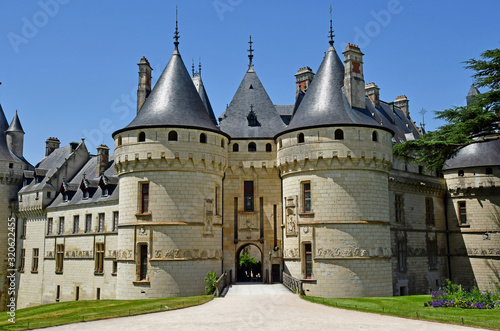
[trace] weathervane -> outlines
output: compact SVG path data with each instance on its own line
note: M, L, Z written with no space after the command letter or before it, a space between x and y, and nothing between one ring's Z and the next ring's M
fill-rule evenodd
M199 70L198 74L201 78L201 72L202 68L201 61L201 57L199 57Z
M174 36L175 41L174 42L175 47L176 51L178 48L178 44L179 44L178 40L180 37L179 38L178 27L178 9L176 5L176 26Z
M330 27L329 36L328 36L330 40L329 41L330 46L333 46L334 42L333 37L335 37L334 33L333 35L332 18L332 7L330 4Z
M423 107L419 113L422 115L422 121L421 125L425 130L425 124L426 126L424 116L427 111L426 111Z
M249 56L248 54L249 60L249 67L252 67L253 65L252 61L253 57L253 53L254 49L253 51L252 46L253 43L251 39L251 35L250 34L250 39L248 43L249 43L249 50L248 48Z

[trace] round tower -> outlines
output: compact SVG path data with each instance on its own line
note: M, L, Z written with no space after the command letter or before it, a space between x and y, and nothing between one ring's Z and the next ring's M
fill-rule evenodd
M284 271L296 278L302 279L304 291L307 295L331 297L392 296L391 250L389 214L388 174L392 164L392 132L372 117L366 109L365 96L353 92L364 86L362 74L362 54L356 46L348 44L345 53L346 71L334 48L332 39L323 61L287 129L276 137L278 145L277 160L283 180L284 218Z
M25 135L16 110L16 113L9 127L6 131L7 144L10 150L17 156L21 158L23 157L24 133Z
M211 120L184 64L178 49L178 36L176 28L175 49L169 62L134 120L126 127L114 133L116 169L120 179L120 196L119 205L120 223L118 231L118 266L116 299L131 299L200 295L204 293L204 278L210 270L220 275L222 266L222 219L219 212L222 208L221 197L222 180L227 163L228 137L218 129Z
M500 179L500 141L492 140L468 145L460 150L454 157L446 161L443 171L448 191L446 202L450 245L451 273L450 277L452 281L469 287L476 285L482 290L493 290L500 280L498 273L500 269Z

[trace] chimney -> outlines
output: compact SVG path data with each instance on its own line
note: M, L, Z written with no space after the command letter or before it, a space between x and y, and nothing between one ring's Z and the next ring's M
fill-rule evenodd
M47 156L51 154L52 152L60 147L60 140L54 137L49 137L46 141L46 151L45 156Z
M314 73L310 67L304 67L299 69L297 73L295 74L296 80L296 99L301 91L306 92L313 79L315 74Z
M97 163L95 176L98 177L108 168L109 156L109 147L105 145L102 144L97 147Z
M410 117L409 112L409 101L405 95L401 95L403 96L398 96L395 100L394 105L402 109L406 117L408 118Z
M151 92L151 73L152 69L147 59L143 56L138 64L139 68L139 78L137 94L137 114L139 112L146 99Z
M380 107L379 96L379 92L380 88L374 83L373 82L365 85L365 95L370 98L370 99L372 103L376 108Z
M345 70L344 81L344 90L351 107L364 109L366 108L365 99L365 94L364 89L365 85L363 71L363 55L358 46L349 43L343 53L344 55Z

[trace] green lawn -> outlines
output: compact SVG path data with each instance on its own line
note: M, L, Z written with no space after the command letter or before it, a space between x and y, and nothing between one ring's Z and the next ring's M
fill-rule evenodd
M177 309L201 304L212 300L213 296L199 296L195 297L171 298L159 299L137 300L103 300L75 301L50 304L16 310L15 325L8 321L9 315L3 311L0 315L0 329L11 330L20 330L66 324L77 322L94 320L156 312L167 310L166 305L169 309Z
M500 330L500 310L478 310L458 308L444 308L424 307L424 303L431 299L431 295L415 295L413 296L387 297L373 298L330 298L308 297L304 296L303 299L314 302L336 307L396 316L434 321L462 325L462 317L464 325Z

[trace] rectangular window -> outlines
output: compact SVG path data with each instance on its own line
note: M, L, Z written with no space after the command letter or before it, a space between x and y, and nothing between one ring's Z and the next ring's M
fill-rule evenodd
M79 215L74 215L73 224L73 233L78 233L79 231Z
M311 279L312 277L312 247L311 243L307 243L305 244L304 244L305 264L305 278L307 279Z
M22 231L21 238L25 238L24 239L26 238L27 228L27 220L25 219L23 219L23 226Z
M60 217L59 220L59 235L65 234L64 233L64 221L65 223L64 217Z
M113 212L113 231L116 232L118 231L119 212L118 211L114 211L116 212Z
M96 291L96 300L100 300L101 298L101 293L100 288L97 288Z
M98 216L99 221L99 225L98 232L104 232L105 218L105 214L103 213L99 213Z
M112 275L116 275L117 273L117 261L115 261L117 260L113 261L112 268Z
M437 241L436 239L434 240L429 240L428 243L428 248L429 266L429 270L437 270L438 268L438 258L437 260L438 248Z
M38 272L38 267L39 253L39 249L37 248L33 248L32 263L31 273L32 272Z
M302 186L303 192L303 202L304 210L303 208L304 213L308 213L312 212L311 195L311 183L309 182L307 183L303 183L303 188Z
M148 261L147 260L148 250L147 245L141 245L140 248L140 280L146 280L147 278L147 265Z
M79 289L80 289L78 285L75 289L75 301L79 301Z
M405 272L407 267L406 263L406 245L405 241L401 240L402 241L398 241L397 245L398 253L398 267L400 272Z
M48 218L47 223L47 235L52 235L53 222L53 218Z
M63 272L63 268L64 250L64 244L60 244L56 245L56 273L61 273Z
M460 224L462 225L466 225L467 223L467 219L466 202L464 201L460 201L459 203L458 201L459 216Z
M60 285L57 285L56 290L56 302L59 302L60 300Z
M217 186L215 186L215 215L219 215L219 212L218 208L219 202L218 198L219 196L219 187Z
M92 230L92 215L90 214L86 214L85 233L90 233Z
M244 211L249 212L253 212L254 210L254 182L252 181L244 181Z
M403 217L404 215L404 203L403 196L399 194L396 194L395 197L395 219L396 223L403 223L404 219Z
M140 209L142 214L148 213L149 211L149 183L143 183L141 186L141 209Z
M426 214L426 225L430 226L434 226L435 225L434 212L433 199L431 198L426 198L425 202Z
M19 268L19 272L24 272L25 264L25 251L24 247L21 251L21 256Z
M103 273L104 259L104 243L96 243L95 262L95 274L101 274Z

